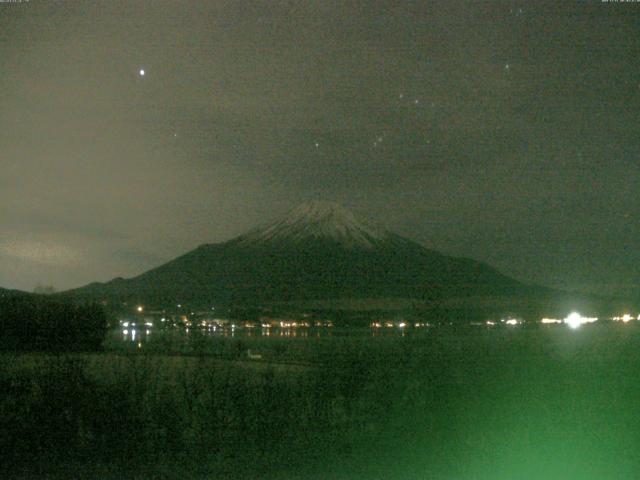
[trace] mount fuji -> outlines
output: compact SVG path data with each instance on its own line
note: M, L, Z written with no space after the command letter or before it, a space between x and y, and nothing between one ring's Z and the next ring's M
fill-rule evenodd
M261 305L277 302L314 302L332 300L402 299L414 301L438 301L451 298L522 295L540 287L527 286L478 261L447 256L426 248L413 241L361 220L344 208L334 203L311 202L302 204L283 217L223 243L205 244L165 264L130 279L118 278L105 283L94 283L65 293L84 300L131 301L165 304L186 303L198 304Z

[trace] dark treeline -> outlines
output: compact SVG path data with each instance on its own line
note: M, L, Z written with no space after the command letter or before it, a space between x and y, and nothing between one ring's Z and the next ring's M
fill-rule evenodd
M18 296L0 299L0 349L6 351L21 351L74 352L99 350L105 337L107 329L106 314L98 304L78 305L67 302L34 295L32 296Z

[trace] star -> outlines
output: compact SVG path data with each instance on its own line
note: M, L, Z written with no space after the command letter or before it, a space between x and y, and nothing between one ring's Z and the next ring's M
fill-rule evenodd
M417 99L415 99L414 102L415 105L419 104L419 100Z
M505 67L505 70L509 71L510 69L510 64L508 63L506 63L504 69Z
M145 71L144 69L140 69L139 71L139 75L141 76L145 76Z
M315 144L315 148L319 148L319 144L317 141Z

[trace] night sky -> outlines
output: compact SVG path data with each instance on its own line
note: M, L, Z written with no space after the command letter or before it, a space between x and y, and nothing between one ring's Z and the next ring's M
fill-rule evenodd
M310 199L335 200L359 215L442 252L482 260L519 279L557 287L633 293L640 285L640 5L593 1L517 2L249 1L107 1L97 2L24 0L20 3L0 2L0 287L32 290L37 284L63 289L140 273L200 245L227 240Z

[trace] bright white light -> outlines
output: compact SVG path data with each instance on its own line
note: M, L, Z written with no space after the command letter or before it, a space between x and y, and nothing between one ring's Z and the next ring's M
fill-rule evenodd
M139 75L142 76L146 75L145 74L145 70L144 69L140 69L139 71Z
M632 319L631 315L627 314L624 314L622 317L622 321L626 323L632 320Z
M129 326L129 322L127 321L125 322L123 322L123 326L126 327L128 327Z
M487 326L494 326L496 323L492 321L489 321L489 320L485 322Z
M132 340L133 341L135 341L136 335L136 330L134 329L135 330L131 330Z
M574 312L565 318L564 322L571 327L571 328L576 329L582 325L581 316L576 312Z
M591 323L596 321L599 319L596 317L582 317L578 312L573 312L565 318L563 322L573 329L576 329L582 325L586 323Z
M138 312L142 312L143 310L143 306L137 306L137 310Z
M405 328L406 324L403 322L401 322L398 326L401 328Z
M129 334L127 333L129 333L127 329L123 330L123 333L125 336Z
M519 320L512 318L510 318L505 321L506 320L501 320L508 325L517 325L521 322Z

